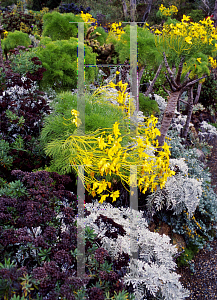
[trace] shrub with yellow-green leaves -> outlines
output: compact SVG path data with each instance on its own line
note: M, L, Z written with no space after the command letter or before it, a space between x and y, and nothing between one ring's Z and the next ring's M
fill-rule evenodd
M39 47L37 47L36 55L39 57L42 62L42 67L46 68L41 85L43 87L48 87L52 86L56 89L71 89L77 87L77 38L72 37L68 40L59 40L53 41L48 37L43 37L40 42ZM85 50L85 62L88 64L96 64L96 54L92 53L92 48L86 45ZM85 79L86 83L94 81L95 76L96 68L87 68L85 75Z
M159 130L155 127L157 120L153 115L147 119L145 126L141 124L135 125L136 129L132 137L129 130L124 134L120 133L119 122L116 121L111 128L100 128L90 133L83 136L76 135L76 133L70 135L66 138L60 138L52 141L46 145L45 150L47 155L52 156L53 160L58 159L58 155L67 150L67 156L64 156L64 163L66 166L62 166L61 172L66 173L66 167L70 165L73 170L78 173L78 167L83 165L85 176L78 174L88 192L94 197L97 194L101 196L100 203L104 202L107 197L111 197L114 202L119 196L119 190L113 192L111 184L111 176L115 176L119 178L126 189L125 184L133 186L138 186L144 194L149 187L153 191L159 184L162 189L167 181L167 178L175 174L169 167L169 159L170 151L168 145L165 143L157 158L154 153L158 146L158 141L154 139L160 134ZM82 123L79 117L79 113L74 109L70 111L72 115L71 122L74 126L78 126ZM124 84L120 84L121 87L118 102L124 105L124 98L126 95L121 92ZM131 166L137 166L138 176L130 176L130 170ZM123 129L128 129L126 123Z

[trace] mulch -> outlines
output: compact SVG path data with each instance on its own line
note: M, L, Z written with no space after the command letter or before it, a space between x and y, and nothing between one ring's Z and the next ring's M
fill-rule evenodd
M195 271L194 273L187 267L181 267L176 269L177 274L180 274L181 276L179 280L183 285L186 288L190 291L190 296L185 300L190 300L194 299L201 300L207 299L212 300L217 299L217 237L211 242L208 243L212 249L210 250L205 247L198 252L194 258L194 267ZM211 153L210 159L207 163L207 165L211 174L211 185L216 185L216 187L212 187L217 194L217 137L211 142L209 143L213 145L212 153Z

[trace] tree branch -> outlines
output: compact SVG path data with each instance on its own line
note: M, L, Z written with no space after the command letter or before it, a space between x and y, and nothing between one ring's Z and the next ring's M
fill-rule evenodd
M147 97L150 92L151 94L154 85L159 75L163 65L163 61L159 66L157 71L155 75L153 80L152 81L150 85L145 93L145 97Z
M173 84L176 89L180 88L179 87L176 83L174 79L172 70L170 68L166 58L165 52L163 52L163 54L165 66L167 70L170 77L171 83Z
M147 19L150 13L152 5L153 0L150 0L148 3L148 5L144 13L142 20L142 22L145 22Z
M170 96L171 92L170 94L170 91L165 88L163 84L162 86L163 88L166 93Z
M191 69L190 72L189 70L185 76L183 84L182 83L181 87L182 89L185 85L186 87L186 84L191 80L188 78L191 72Z
M185 87L191 87L189 86L193 85L202 79L207 77L207 75L205 75L203 76L198 79L192 81L188 83Z
M195 97L194 104L195 105L198 103L201 91L202 85L203 84L199 82L198 85L197 92Z
M177 90L172 86L172 83L171 83L169 78L166 72L165 71L165 76L169 84L172 91L173 91Z
M127 21L128 15L127 10L127 6L125 1L123 0L122 1L122 3L124 15L125 21Z
M181 74L182 72L183 65L185 58L183 57L181 57L180 63L178 69L176 80L177 84L180 85Z

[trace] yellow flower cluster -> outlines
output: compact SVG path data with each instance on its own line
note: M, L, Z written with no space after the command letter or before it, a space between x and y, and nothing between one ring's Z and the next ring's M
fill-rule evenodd
M97 21L97 20L93 18L91 14L88 13L84 14L82 10L81 12L81 16L85 23L86 22L92 22L93 23ZM97 27L97 25L95 25L94 28L95 30Z
M94 93L92 97L96 96L97 94L107 90L110 88L120 87L119 88L118 92L118 96L115 100L119 103L122 110L126 112L127 115L126 118L129 117L130 113L132 115L135 110L135 107L131 98L130 97L129 93L126 92L127 84L128 83L123 83L122 80L120 81L116 84L112 81L116 78L114 77L107 85L103 87L99 87ZM121 73L117 71L116 74L117 74Z
M125 33L122 29L121 27L122 23L120 22L118 23L114 22L116 23L112 23L109 33L109 36L111 36L111 35L115 37L118 40L120 40L122 34Z
M122 135L119 128L119 123L115 122L112 128L99 129L89 135L82 136L70 135L63 143L63 147L71 149L69 158L69 162L73 169L77 170L77 165L83 165L86 176L79 176L88 192L94 197L98 194L101 194L100 203L103 203L107 197L111 197L115 202L119 195L119 190L113 192L111 185L111 175L119 176L124 187L129 192L125 185L132 186L138 186L144 194L149 188L156 190L159 183L162 190L168 178L176 173L169 169L169 158L170 152L169 147L165 142L158 156L152 155L148 155L144 150L151 150L155 151L158 146L158 140L155 140L156 136L160 135L160 131L156 128L157 119L153 115L147 119L146 124L137 126L137 135L136 140L137 144L135 144L135 137L131 137L127 135L129 141L134 142L126 144L124 141L126 136ZM137 166L137 176L130 176L130 166ZM80 114L75 109L70 112L77 117ZM71 121L76 124L78 120ZM100 175L102 178L100 181ZM132 179L134 180L132 184Z
M193 232L193 231L190 230L187 225L184 225L183 228L186 229L187 233L189 236L190 237L191 235L192 239L194 237ZM199 228L199 229L203 229L202 228L198 222L196 220L194 216L192 216L192 218ZM197 234L196 230L194 230L195 236L201 237L199 236L201 235ZM188 216L189 214L184 210L183 212ZM192 234L190 233L192 232Z
M5 30L3 34L4 34L4 38L7 38L8 33L9 32Z
M213 22L209 17L197 23L195 22L190 22L190 16L183 15L182 21L175 24L164 24L162 31L155 30L155 41L157 47L163 44L167 48L173 49L179 56L191 53L191 51L193 55L196 52L203 52L205 47L208 49L212 49L211 52L215 52L211 55L214 56L217 51L217 31L213 24ZM210 55L209 61L212 68L215 68L217 65L215 60ZM201 58L197 58L197 62L201 63Z
M65 120L71 120L71 123L74 123L76 127L78 127L82 124L81 120L76 116L79 116L80 113L76 110L74 109L71 110L72 117L72 118L71 119L66 119L63 117ZM76 118L72 119L73 117L74 117Z
M130 186L130 166L133 165L137 165L138 183L140 190L143 188L143 192L144 194L149 187L156 190L160 182L160 188L163 188L168 178L176 173L169 169L169 146L164 144L163 148L164 152L160 151L160 156L155 159L144 152L145 149L150 149L151 145L150 138L152 138L153 145L158 145L157 141L153 140L160 133L158 129L154 127L157 120L153 115L147 122L148 127L152 123L150 128L143 129L144 142L140 136L137 140L137 145L130 149L129 146L122 147L121 143L122 139L121 134L118 127L119 123L115 122L112 133L111 134L110 129L100 130L96 131L93 136L81 136L77 137L73 135L68 138L67 139L64 144L69 146L73 149L70 161L71 166L76 169L76 165L84 165L86 174L87 173L91 176L81 178L87 190L91 193L93 197L97 194L108 193L101 195L100 204L109 196L115 201L118 196L119 198L119 191L112 192L107 189L111 187L111 182L105 179L99 180L94 177L94 174L104 176L115 174L119 176L123 184L125 183ZM133 183L137 186L136 179ZM91 190L92 183L93 185Z
M29 33L31 30L31 28L22 22L20 24L20 31L27 33Z
M178 10L176 6L172 5L168 8L164 7L162 3L161 6L160 5L159 10L163 16L171 16L173 14L177 14Z
M31 10L29 10L29 14L33 15L36 21L37 20L43 22L43 15L49 12L49 8L47 7L43 7L43 9L38 12L35 12Z
M216 60L213 59L213 57L209 57L209 61L211 65L212 68L216 68L217 67L217 63Z

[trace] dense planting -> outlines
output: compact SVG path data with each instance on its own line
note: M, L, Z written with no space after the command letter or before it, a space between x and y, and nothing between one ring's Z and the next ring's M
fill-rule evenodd
M84 22L85 64L130 62L130 27L119 23L105 24L106 16L94 11L94 18L89 13L91 5L62 4L58 1L28 2L28 7L38 10L47 5L43 10L20 12L19 3L16 10L10 12L6 10L0 15L1 28L0 69L0 298L6 300L44 299L72 300L85 299L110 299L114 300L139 299L175 299L184 299L189 294L179 282L174 270L176 266L188 265L194 271L192 260L195 254L216 236L217 210L217 198L211 184L210 174L198 157L198 148L206 155L211 153L206 141L217 136L217 132L213 126L204 122L196 126L198 138L193 137L192 114L205 107L214 114L216 109L215 74L211 70L216 67L216 48L217 34L210 18L200 20L201 13L194 9L189 16L181 15L173 4L168 8L161 5L156 17L161 24L138 26L138 64L140 87L138 113L136 100L128 93L131 89L131 78L129 66L115 68L110 71L89 66L85 70L85 119L77 107L79 101L76 91L72 92L77 86L77 25L69 21ZM77 279L77 212L77 187L78 165L84 165L85 209L85 280ZM139 250L135 274L140 279L130 278L130 261L129 240L134 238L128 224L133 220L139 224L137 245ZM158 224L163 222L170 226L172 233L170 237L162 236L148 228L152 221ZM138 187L138 202L140 213L130 210L130 187ZM176 251L173 234L184 238L186 246ZM81 121L85 121L85 135L80 135L84 128ZM130 173L137 164L137 175Z
M123 283L119 283L118 279L121 278L119 274L123 267L128 265L129 259L126 255L120 254L121 260L112 260L108 254L100 245L100 241L92 232L90 228L86 228L86 242L85 246L86 260L86 269L87 275L93 274L83 281L76 279L76 249L77 241L75 217L77 213L77 197L65 188L72 182L68 176L61 176L56 173L49 173L44 171L33 173L18 171L11 171L16 181L4 186L0 192L1 196L0 201L0 226L1 262L2 264L0 272L1 287L1 295L7 295L11 297L13 292L21 296L23 286L29 297L36 297L37 294L40 299L58 299L59 296L69 299L75 299L75 293L84 289L84 282L86 287L85 292L91 299L91 294L96 299L104 299L102 290L97 287L100 280L104 280L102 287L113 296L115 292L122 291L124 287ZM24 278L30 278L29 286L25 286ZM14 187L19 181L19 189ZM113 229L116 225L113 221ZM32 290L29 288L35 286Z
M44 92L37 89L36 82L41 80L45 71L37 57L32 57L32 61L33 65L41 67L34 69L32 73L30 71L26 72L25 77L18 73L14 73L11 68L10 63L7 64L2 83L2 88L0 94L0 100L1 136L1 159L0 174L5 178L10 175L10 171L12 167L15 169L21 169L25 171L29 171L33 169L41 167L45 162L45 157L42 150L39 146L37 139L41 130L42 124L42 119L44 115L49 114L50 110L47 101L44 97ZM18 48L17 51L19 53Z

